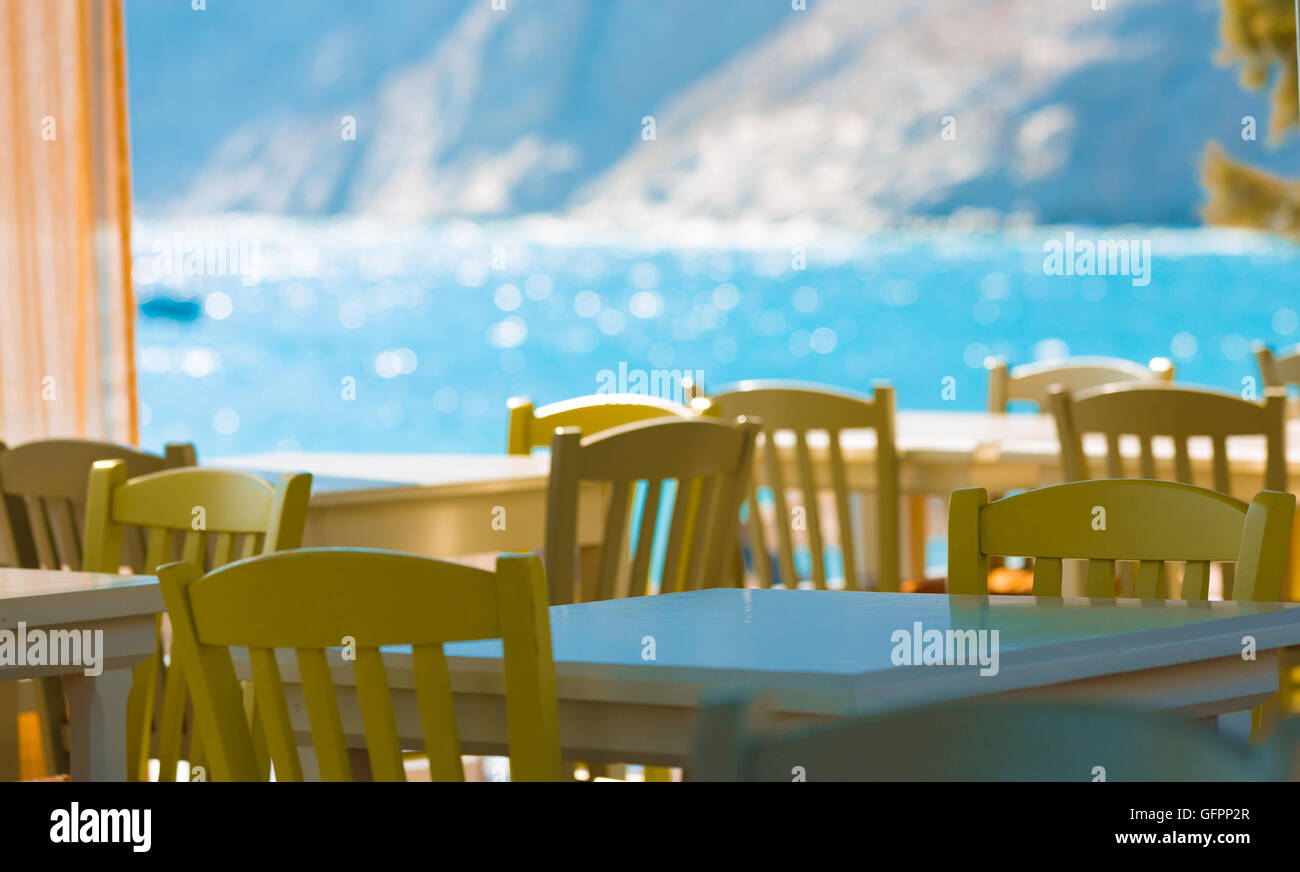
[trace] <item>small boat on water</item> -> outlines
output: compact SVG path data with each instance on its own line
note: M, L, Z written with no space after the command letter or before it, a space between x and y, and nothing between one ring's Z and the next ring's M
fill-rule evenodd
M153 318L161 318L187 322L196 320L200 315L202 308L202 301L198 298L173 297L164 295L156 295L138 303L138 308L141 314Z

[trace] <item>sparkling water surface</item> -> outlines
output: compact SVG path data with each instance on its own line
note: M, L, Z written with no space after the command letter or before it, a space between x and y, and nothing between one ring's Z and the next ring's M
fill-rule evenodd
M134 235L136 291L143 308L137 327L142 443L153 450L171 441L194 441L202 457L275 451L494 452L505 450L507 398L526 394L540 404L616 386L621 365L629 375L699 372L707 389L745 378L799 379L867 391L874 379L894 384L901 409L984 409L987 399L986 356L1003 355L1013 364L1075 353L1172 359L1180 379L1241 392L1259 378L1250 343L1286 346L1300 341L1300 246L1274 237L1238 231L1152 228L1032 228L1010 231L684 233L661 243L552 226L443 224L399 227L354 219L319 220L223 216L184 224L139 220ZM1078 239L1150 240L1152 257L1146 275L1046 275L1044 245L1072 231ZM243 258L174 258L163 253L221 250Z

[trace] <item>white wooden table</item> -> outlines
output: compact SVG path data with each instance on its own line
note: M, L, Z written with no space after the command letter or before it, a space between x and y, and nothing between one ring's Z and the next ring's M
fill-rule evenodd
M303 546L351 546L389 549L435 557L454 557L468 554L536 551L542 548L545 535L546 494L549 471L549 456L356 454L346 453L276 453L204 460L204 465L253 471L273 479L284 473L303 471L313 473L312 490ZM601 540L605 489L589 484L580 489L579 545L595 544Z
M304 544L387 548L443 558L472 553L539 550L544 540L548 456L317 453L301 452L218 458L204 464L263 472L272 477L290 471L308 471L315 476ZM981 486L996 494L1057 483L1062 479L1054 420L1048 415L937 411L900 411L896 417L902 488L909 504L904 514L904 569L908 578L924 575L924 498L945 498L955 488ZM1232 493L1247 500L1264 486L1264 440L1247 437L1228 441ZM863 492L875 491L873 431L845 431L843 442L849 488ZM586 546L600 542L604 492L590 485L581 494L579 541ZM1293 491L1300 486L1300 419L1288 422L1288 465ZM816 480L830 482L824 434L813 433L808 439ZM1194 475L1208 484L1210 478L1210 445L1194 439L1189 446ZM1159 474L1173 477L1172 446L1157 440L1153 446ZM1104 439L1088 439L1084 449L1101 475ZM781 446L787 481L798 481L793 451ZM496 529L492 522L497 511L504 510L505 530ZM1138 448L1124 441L1135 472ZM861 560L874 550L870 544L858 550ZM1293 546L1300 565L1300 539Z
M345 522L353 535L408 542L408 535L430 536L428 528L409 523L413 510L446 498L473 507L459 513L470 520L451 522L446 535L464 535L476 540L539 543L549 465L547 455L515 456L500 454L384 454L293 452L205 459L204 465L260 471L274 475L298 470L315 474L309 533L332 539ZM932 411L899 411L896 439L900 451L903 492L943 496L958 487L983 486L996 493L1060 482L1059 450L1053 419L1046 415ZM1247 437L1228 441L1233 493L1248 497L1263 487L1264 448L1262 439ZM845 431L843 442L851 487L873 490L874 438L872 431ZM519 510L502 537L486 536L493 507L503 502L492 497L511 497ZM1293 481L1300 486L1300 419L1288 422L1288 468ZM819 480L829 482L828 469L816 465L828 462L824 436L812 433L809 443ZM1193 440L1189 446L1194 472L1210 477L1209 444ZM356 519L343 509L357 506L380 514L360 531L350 529ZM1156 440L1157 470L1164 461L1172 475L1173 448ZM1088 439L1084 448L1091 458L1104 458L1105 439ZM1137 446L1128 447L1136 469Z
M0 631L16 632L21 621L28 632L102 631L101 673L86 676L86 666L78 664L17 665L0 659L0 681L5 693L16 693L18 679L60 676L68 701L72 779L78 781L125 781L126 772L126 706L133 667L155 651L155 615L164 609L157 577L5 568L0 568Z
M765 692L778 725L810 723L849 715L963 698L1109 702L1200 719L1249 709L1277 689L1277 649L1300 643L1300 604L979 597L854 592L715 589L550 608L563 748L567 759L678 765L688 763L701 694L718 687L743 687ZM464 753L507 753L499 642L446 646ZM923 629L999 630L998 674L981 677L978 666L895 666L891 661L894 632L921 622ZM412 749L422 744L408 650L384 654L401 736ZM365 747L351 666L330 654L345 732L354 747ZM309 727L292 652L281 652L281 670L297 740L309 746ZM1256 660L1242 659L1243 638L1255 637ZM248 678L247 662L236 660L240 678ZM653 639L654 660L643 659Z

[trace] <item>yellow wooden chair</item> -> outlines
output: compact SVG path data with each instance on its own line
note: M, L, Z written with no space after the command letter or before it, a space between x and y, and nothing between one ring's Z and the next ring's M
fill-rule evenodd
M0 441L0 565L48 569L81 568L87 480L93 462L104 459L124 460L130 475L136 476L197 463L193 444L169 444L161 456L114 443L71 439L50 439L28 442L9 449ZM69 764L66 743L66 706L59 678L46 678L32 682L46 775L67 772ZM0 717L6 724L17 715L17 685L9 681L0 685ZM127 537L127 563L142 573L144 550L140 537ZM17 770L9 772L11 757L16 761L16 749L0 748L0 781L17 778Z
M994 358L986 360L985 365L989 372L989 412L1004 413L1013 400L1035 403L1042 414L1047 412L1049 390L1052 385L1059 385L1070 391L1079 391L1112 383L1167 383L1173 381L1175 369L1167 358L1153 358L1147 366L1116 358L1092 356L1083 356L1042 361L1009 369L1005 360Z
M553 438L547 505L545 560L553 605L651 593L649 573L665 482L675 481L676 493L672 505L659 593L732 585L734 577L730 563L736 530L759 424L741 419L734 424L711 418L648 420L621 426L584 438L578 428L562 428ZM575 568L579 484L584 480L607 483L611 490L595 579L578 579ZM629 529L631 510L639 483L644 483L641 518L635 531ZM636 542L634 554L627 553L633 534Z
M1124 478L1126 470L1121 447L1122 436L1135 436L1139 446L1137 473L1144 478L1156 478L1158 470L1152 440L1163 437L1173 441L1173 480L1193 484L1188 439L1207 436L1212 446L1212 487L1224 493L1231 491L1226 439L1238 436L1263 436L1266 443L1265 487L1270 490L1287 491L1285 432L1285 398L1280 390L1269 389L1263 402L1252 402L1232 394L1181 386L1115 385L1073 393L1061 385L1050 390L1050 401L1060 440L1064 476L1068 482L1089 478L1088 464L1082 441L1087 434L1104 434L1107 445L1106 472L1110 478Z
M693 418L702 415L716 415L707 399L695 399L688 405L645 395L627 394L599 394L578 397L536 408L530 399L518 396L509 400L508 454L530 454L534 448L549 447L556 429L573 427L589 436L617 426L663 417Z
M410 645L425 748L433 780L463 780L454 706L443 643L501 638L512 780L559 780L562 776L555 681L545 580L537 556L500 556L495 573L448 562L390 552L333 548L301 550L241 561L204 575L191 563L172 563L159 571L164 600L174 626L174 651L190 680L196 718L215 781L264 780L229 647L247 646L261 725L277 781L302 781L303 773L274 649L294 649L318 764L323 781L351 781L352 771L330 669L347 668L336 650L347 636L356 642L353 670L373 778L382 781L404 781L403 755L380 646Z
M138 527L148 532L144 571L151 572L174 559L174 545L180 544L181 559L199 568L223 565L239 558L300 547L312 481L309 474L285 474L274 487L257 476L235 471L199 468L170 470L129 479L125 461L96 461L89 478L83 570L95 572L117 572L122 565L123 543ZM158 651L135 669L128 705L128 778L146 780L163 653L162 616L158 619ZM181 751L184 717L188 700L185 673L173 667L166 669L157 731L160 781L173 781ZM191 729L190 764L202 759L199 734Z
M984 488L958 489L951 496L949 516L949 593L986 595L989 556L1034 557L1034 596L1061 596L1062 559L1088 560L1086 596L1115 597L1116 561L1138 561L1136 597L1166 599L1165 561L1186 562L1180 590L1181 599L1207 600L1210 562L1236 562L1237 570L1234 599L1245 601L1278 601L1283 583L1295 497L1288 493L1261 491L1249 505L1223 493L1182 483L1140 479L1108 479L1049 486L989 502Z
M763 441L754 451L754 467L749 486L749 531L759 585L770 588L775 583L758 503L758 487L770 486L776 514L776 554L783 586L794 587L800 579L794 565L792 518L786 497L789 485L777 452L771 450L777 438L793 438L798 483L813 566L813 581L819 590L827 587L822 518L818 504L819 487L809 449L809 433L826 433L829 481L835 498L835 518L847 589L866 589L866 579L857 577L857 529L849 503L850 485L839 440L843 430L875 430L876 461L871 483L879 500L876 509L876 590L898 590L898 453L894 438L894 396L892 386L876 385L872 399L819 386L749 380L709 398L724 418L747 417L763 421ZM871 541L870 531L862 530L862 546Z
M955 594L987 594L989 556L1034 557L1033 595L1060 597L1063 559L1087 560L1086 597L1115 597L1117 561L1137 562L1133 596L1162 600L1168 596L1170 562L1185 562L1178 595L1184 600L1207 600L1211 562L1236 565L1233 600L1279 602L1285 579L1295 500L1291 493L1260 491L1249 505L1226 494L1181 483L1140 479L1114 479L1074 482L1030 491L990 502L983 488L960 489L952 493L949 515L949 592ZM1261 704L1251 714L1256 735L1273 727L1278 700ZM1289 692L1284 651L1280 665L1279 698L1286 705Z
M716 415L707 400L692 398L689 405L648 395L615 393L581 396L536 408L530 399L523 397L512 398L508 401L509 417L507 453L514 455L526 455L540 447L549 447L556 431L565 428L574 428L589 436L623 425L661 418L691 418L703 415ZM592 548L582 548L578 557L580 570L588 587L593 586L599 551ZM606 771L605 767L591 767L592 776ZM697 386L691 384L687 388L693 393Z
M1277 358L1264 343L1257 343L1255 347L1256 356L1266 390L1273 393L1280 392L1285 394L1289 386L1300 386L1300 345L1287 354ZM1300 697L1296 690L1300 685L1300 652L1292 649L1284 652L1282 701L1292 713L1296 713L1296 704ZM1290 583L1287 598L1291 600L1300 599L1300 530L1293 530L1290 563ZM1290 417L1300 417L1300 400L1293 398L1284 399Z
M877 495L875 541L877 568L874 589L896 592L899 588L900 501L898 453L895 444L895 402L892 386L878 384L871 399L818 386L748 380L710 398L723 419L746 417L762 421L763 439L756 451L748 493L748 526L757 578L763 588L775 584L756 493L764 485L772 490L776 520L776 548L780 578L784 586L794 588L800 579L795 569L791 513L787 503L788 482L777 452L771 449L777 439L788 435L793 440L797 477L812 563L812 580L818 589L827 588L822 520L817 495L827 482L817 482L808 445L810 432L826 433L829 486L834 495L835 518L843 560L846 589L866 589L866 579L857 577L857 529L850 506L850 487L840 442L841 432L850 429L874 430L876 438L876 456L871 483ZM861 530L864 551L871 541L870 530Z
M966 701L914 708L773 733L754 729L750 723L762 717L762 707L741 694L716 695L701 709L692 779L702 781L924 781L1096 781L1098 764L1103 762L1106 781L1286 781L1299 777L1300 722L1293 723L1267 747L1248 749L1215 734L1212 730L1168 716L1098 705Z
M1269 389L1263 403L1215 391L1175 385L1151 386L1129 384L1104 386L1073 394L1061 386L1053 386L1049 396L1060 442L1064 480L1077 481L1092 477L1082 445L1087 434L1103 434L1107 445L1106 476L1121 479L1131 468L1123 456L1123 436L1135 438L1138 444L1137 475L1143 478L1167 478L1187 484L1195 483L1188 440L1199 437L1209 439L1212 452L1211 486L1222 493L1232 493L1226 440L1240 436L1261 436L1266 443L1265 489L1287 491L1284 396L1278 389ZM1162 438L1173 442L1173 466L1158 468L1154 442ZM1233 568L1223 567L1224 596L1231 595ZM1126 593L1133 583L1130 569L1121 576Z
M547 507L545 557L552 604L650 594L649 574L666 482L676 483L658 591L663 593L730 585L738 578L729 560L735 549L735 534L759 424L742 419L732 424L710 417L680 417L664 420L651 419L606 429L585 438L577 427L560 428L553 437ZM600 481L610 488L605 523L595 571L577 573L578 492L581 481ZM629 529L639 483L644 483L638 529ZM671 780L667 767L646 767L646 781ZM594 779L607 771L603 764L588 769ZM636 547L630 563L628 545L635 537Z
M1278 357L1263 343L1256 343L1255 348L1256 358L1265 387L1285 388L1288 384L1300 386L1300 345L1295 348L1288 354Z

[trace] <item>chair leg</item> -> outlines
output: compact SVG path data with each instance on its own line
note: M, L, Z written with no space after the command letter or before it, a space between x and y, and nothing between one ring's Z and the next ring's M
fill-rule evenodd
M202 772L204 781L208 780L208 764L201 734L196 731L192 717L190 723L190 743L187 759L189 764L190 780L194 782L196 773Z
M18 703L18 681L0 681L0 782L19 780Z
M251 717L251 728L254 738L254 752L258 767L259 776L264 781L269 781L272 770L269 751L260 709L254 707Z
M168 675L163 694L161 726L159 730L158 745L159 772L158 777L159 782L174 782L180 755L184 724L184 717L188 700L187 683L179 666L173 663Z
M55 677L36 680L33 684L47 776L70 772L70 760L64 736L64 730L67 723L67 706L60 678Z
M148 763L152 737L152 728L161 659L156 652L133 669L133 680L127 703L127 778L131 781L148 781Z

